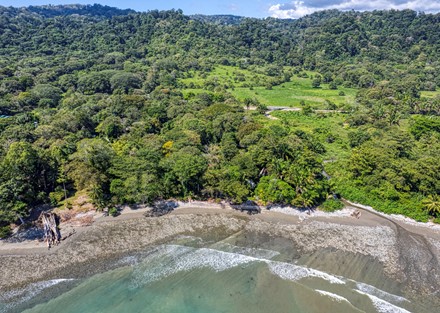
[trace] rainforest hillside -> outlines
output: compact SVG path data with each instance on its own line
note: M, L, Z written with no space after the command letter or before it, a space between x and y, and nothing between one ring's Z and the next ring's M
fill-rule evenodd
M87 195L98 209L133 203L149 203L159 199L178 198L225 199L236 204L251 199L265 204L276 203L331 209L341 206L332 196L340 195L390 213L400 213L425 221L440 215L440 95L440 15L423 14L408 10L363 12L322 11L297 20L258 19L229 16L186 16L179 10L141 13L102 6L69 5L19 8L0 7L0 225L4 237L12 224L27 216L42 204L70 208L77 194ZM271 105L293 110L270 113Z

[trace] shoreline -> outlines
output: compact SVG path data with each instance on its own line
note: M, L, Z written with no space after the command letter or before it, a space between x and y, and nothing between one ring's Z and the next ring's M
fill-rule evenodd
M365 209L360 219L349 216L356 208L348 206L344 210L334 213L315 213L311 215L295 210L285 209L262 210L262 214L250 215L225 205L201 202L179 203L179 207L165 216L148 218L144 216L150 209L146 207L133 210L126 206L118 217L106 217L96 213L93 225L85 227L75 227L66 223L61 226L63 232L75 229L75 233L60 244L48 251L44 242L0 243L0 261L3 265L0 269L0 293L39 281L63 278L87 277L108 270L112 265L111 261L141 251L153 245L163 243L178 235L197 234L229 236L242 231L286 239L303 253L308 254L327 249L367 256L379 261L383 266L388 276L401 282L409 281L408 291L428 293L435 292L431 288L438 288L439 283L434 282L428 277L416 277L418 273L426 270L426 275L432 275L432 266L437 265L440 258L440 231L435 228L419 227L377 215ZM415 273L402 273L401 269L414 260L402 258L408 248L407 243L408 238L413 238L419 243L424 240L426 246L414 247L422 250L427 256L420 260L415 260L420 266ZM431 264L429 259L434 259L436 263Z
M269 209L263 206L260 214L250 216L245 213L240 212L237 206L221 203L213 203L205 201L177 202L177 207L166 215L176 215L193 213L198 214L224 214L240 216L248 216L252 218L261 218L276 223L284 224L301 223L315 220L346 225L369 226L384 225L389 222L398 224L402 227L406 228L421 235L426 235L435 237L440 241L440 224L418 222L402 215L388 214L378 211L371 207L345 200L346 206L341 210L330 213L316 210L310 215L305 212L289 206L275 206ZM86 226L82 226L70 221L61 223L60 227L62 232L63 241L59 245L55 246L48 250L45 243L41 240L23 240L16 242L9 242L8 239L0 239L0 256L9 255L22 255L48 253L52 253L76 236L90 228L94 225L99 223L124 220L145 217L145 214L151 210L151 207L145 206L140 206L134 209L128 206L124 206L117 217L105 216L103 213L91 212L79 214L82 216L92 215L94 224ZM363 211L361 219L352 218L351 213L359 209ZM68 238L63 237L67 234Z

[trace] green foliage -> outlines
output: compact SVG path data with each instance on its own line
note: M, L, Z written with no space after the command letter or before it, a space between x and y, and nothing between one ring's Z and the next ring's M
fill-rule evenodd
M124 72L120 72L122 73L117 73L110 78L110 83L112 90L122 90L126 93L128 93L130 89L140 88L142 84L141 80L136 74Z
M101 93L110 93L112 89L111 90L111 85L110 80L115 73L110 71L103 71L101 72L94 72L81 76L78 80L78 89L82 92L86 94ZM115 82L115 86L123 85L123 83Z
M222 168L208 169L205 173L203 178L205 187L205 192L212 197L224 197L233 203L240 204L244 202L250 195L250 189L243 176L245 176L243 169L241 166L231 165Z
M413 118L413 123L411 126L410 130L416 139L420 139L422 136L431 132L435 132L440 133L440 118L436 117L431 117L417 116Z
M169 175L166 179L168 180L168 183L173 183L173 180L180 184L183 190L183 196L188 196L191 189L201 187L201 177L207 166L206 161L201 154L200 151L193 147L185 147L173 153L168 157L163 160L162 165L168 171Z
M333 90L337 90L338 88L337 84L335 84L337 83L333 81L329 83L329 89ZM345 95L346 94L342 91L340 91L339 94L341 96Z
M319 88L321 85L321 79L319 78L314 78L312 81L312 87L315 88Z
M312 107L310 105L306 104L302 109L302 113L305 115L311 115L314 111Z
M399 201L389 200L385 200L372 191L375 191L370 188L357 185L351 185L346 182L338 182L338 186L337 191L344 197L354 202L370 206L377 210L381 211L388 214L401 214L409 217L421 222L427 222L430 217L421 205L421 198L415 194L411 195L407 195L403 198L399 199Z
M96 131L97 132L103 135L108 138L116 138L120 136L121 135L123 126L122 125L121 119L115 116L112 116L108 117L97 126Z
M269 204L278 202L306 207L336 205L326 197L335 189L343 196L389 213L401 213L421 221L438 215L435 196L440 194L439 135L440 96L436 89L440 84L439 46L440 23L433 15L408 11L340 12L334 10L315 13L297 20L265 19L247 19L232 17L187 17L179 10L139 13L95 5L16 8L2 8L0 47L0 115L7 115L0 118L0 226L4 229L42 203L58 203L68 195L85 190L99 209L126 203L150 203L158 199L173 197L221 198L237 204L254 197ZM274 111L269 119L264 115L270 106L302 108L304 112Z
M268 109L266 105L259 103L257 105L257 111L261 114L262 114L266 113L267 109Z
M381 138L376 135L375 140L366 142L352 151L348 164L333 169L337 180L336 185L340 194L354 201L370 205L377 209L389 213L403 214L421 221L426 221L435 211L435 200L428 203L440 190L440 185L436 182L440 178L437 172L439 168L434 159L439 152L438 139L431 138L427 141L416 142L404 133L388 130L387 134L381 134ZM433 205L434 211L428 209L427 205Z
M61 190L57 190L59 191L54 191L49 193L49 198L51 205L56 206L63 200L65 195L63 191Z
M11 234L11 230L10 226L0 226L0 239L6 238L7 237Z
M340 210L344 208L344 204L338 199L330 198L323 202L320 206L321 209L326 212L334 212Z
M108 182L107 170L108 170L111 164L111 160L114 153L110 146L105 141L98 139L84 139L78 143L76 152L70 156L70 162L68 166L67 173L70 180L73 181L77 190L87 189L94 190L97 192L96 200L98 201L99 197L98 193L102 193L101 185Z
M115 207L110 207L108 211L108 214L113 217L115 217L119 215L120 214L117 208Z
M39 84L41 85L36 85L31 91L31 96L35 98L35 102L41 107L45 108L52 107L56 107L58 103L61 98L62 91L58 88L50 85L48 84Z
M273 176L267 176L262 178L256 188L255 193L255 197L259 200L266 204L276 203L287 204L291 204L296 196L295 190L287 183L282 180L277 178Z
M440 196L438 195L430 195L430 196L422 201L422 203L424 207L428 212L430 214L436 217L440 216Z
M360 146L360 145L369 140L370 140L371 136L366 131L362 130L357 130L348 133L348 138L350 146L353 148Z
M238 153L239 149L238 149L235 137L233 133L227 133L223 135L221 142L221 147L223 155L226 160L230 160Z

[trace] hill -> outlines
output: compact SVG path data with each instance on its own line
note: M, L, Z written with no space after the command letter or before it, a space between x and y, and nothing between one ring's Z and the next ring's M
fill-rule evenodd
M127 15L127 14L136 13L136 11L128 9L124 10L108 6L105 6L97 4L89 5L72 4L70 5L43 5L39 6L17 7L4 7L0 6L0 11L3 16L8 16L13 17L18 15L25 16L37 16L45 18L50 18L73 15L80 15L104 19L105 18L110 18L114 16Z
M194 14L196 15L191 15L190 18L196 20L204 22L217 24L224 25L237 25L241 23L245 18L240 16L228 15L208 15Z
M304 207L339 207L329 197L339 195L374 206L386 212L402 213L423 221L439 216L440 170L437 160L440 149L440 98L437 90L440 85L440 15L422 14L408 10L363 12L323 11L295 20L241 18L233 16L184 16L180 10L137 12L96 5L90 6L71 5L18 8L0 7L0 115L6 116L0 120L0 224L7 233L9 224L29 215L33 208L42 204L70 207L76 195L86 193L97 208L115 208L124 203L145 203L168 198L216 198L238 203L251 199L263 203L281 203ZM267 106L287 107L291 111L269 114Z

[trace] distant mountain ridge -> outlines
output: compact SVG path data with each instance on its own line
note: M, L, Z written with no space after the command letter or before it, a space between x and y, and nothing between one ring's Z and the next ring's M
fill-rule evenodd
M48 4L50 5L42 5L22 7L0 7L0 13L5 12L1 8L3 8L10 12L19 13L26 12L32 12L46 18L52 18L60 16L78 15L85 16L94 17L111 18L115 16L120 16L138 13L146 13L144 12L140 12L130 9L121 9L114 7L99 4L87 5L78 4L54 5ZM238 25L247 17L223 14L213 15L195 14L193 15L189 15L189 18L198 21L222 25Z
M22 7L4 7L0 6L0 15L6 11L18 13L29 12L35 13L43 17L47 18L51 18L59 16L75 15L75 14L95 17L110 18L114 16L129 15L127 14L136 13L136 10L126 9L121 9L114 7L112 7L105 5L96 4L90 5L72 4L66 5L47 5L34 6Z
M190 15L190 18L196 20L204 22L217 24L226 25L237 25L241 23L246 17L231 15L210 15L197 14L193 15Z
M254 64L275 63L281 65L305 66L312 69L322 67L327 62L356 61L381 62L385 60L398 63L407 63L416 60L419 55L422 60L428 58L430 64L437 64L440 44L440 14L424 14L409 10L396 11L344 12L336 10L320 11L295 20L269 18L263 19L242 17L231 15L186 15L180 10L138 12L131 10L124 10L96 4L86 5L33 6L20 8L0 7L0 54L20 57L31 51L33 55L49 55L60 54L64 56L72 51L93 51L99 55L116 51L139 57L160 53L164 58L180 54L186 58L206 56L208 55L218 60L226 58L232 60L245 59ZM171 48L161 49L166 42Z

